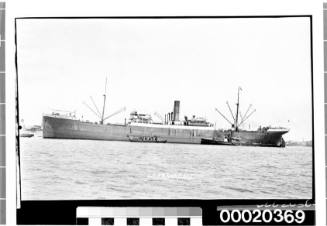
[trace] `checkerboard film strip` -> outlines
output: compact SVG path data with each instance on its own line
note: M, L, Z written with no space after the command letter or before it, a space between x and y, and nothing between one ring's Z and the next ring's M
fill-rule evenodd
M167 225L174 226L181 225L202 226L202 209L198 207L88 207L85 206L81 207L77 207L76 212L76 225L139 225L143 226L162 225Z
M5 2L0 2L0 224L5 224L6 222L6 193L5 189L6 185L6 176L5 147Z
M326 176L327 174L327 2L326 2L324 3L323 4L323 12L324 36L324 87L325 93L324 97L325 113L325 143L326 161L325 159L326 167ZM327 193L327 183L326 185L326 195ZM327 196L326 198L326 205L327 203ZM327 223L327 217L326 219L326 225Z

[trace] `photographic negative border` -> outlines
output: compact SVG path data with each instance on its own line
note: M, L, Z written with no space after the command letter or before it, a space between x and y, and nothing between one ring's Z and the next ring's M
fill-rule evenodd
M16 189L18 195L17 200L17 224L76 224L76 208L83 206L100 206L125 207L201 207L203 212L203 224L215 224L217 212L217 206L240 206L272 204L306 204L315 205L315 164L314 155L315 151L314 134L314 97L313 74L313 38L312 15L246 15L242 16L111 16L79 17L15 17L15 56L16 78L16 144L18 169L16 169L17 180ZM310 200L302 199L211 199L145 199L107 200L35 200L24 201L20 200L21 189L20 180L20 165L19 116L19 108L18 71L17 44L17 20L35 20L46 19L50 20L54 19L58 20L75 19L163 19L231 19L240 18L244 19L259 18L291 18L293 17L301 17L310 19L310 41L311 75L311 88L312 130L312 196ZM313 209L309 217L315 223L315 213Z

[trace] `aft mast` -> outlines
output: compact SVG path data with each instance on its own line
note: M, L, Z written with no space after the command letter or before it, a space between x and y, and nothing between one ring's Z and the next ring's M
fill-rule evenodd
M106 76L105 85L105 90L103 96L104 97L103 108L101 118L100 124L103 124L104 120L105 107L106 99L106 94L107 82L107 78Z
M238 87L237 101L236 106L236 110L235 117L230 106L228 102L226 102L229 110L231 114L232 118L232 120L230 120L224 115L216 108L214 109L231 125L232 129L233 130L238 131L240 126L256 111L255 109L249 114L248 114L252 106L251 103L249 106L245 114L242 116L240 109L240 91L242 91L242 87ZM239 119L240 116L240 121Z
M235 130L238 131L238 123L239 109L239 94L242 89L241 88L240 86L238 89L238 96L236 106L237 106L236 110L235 123Z

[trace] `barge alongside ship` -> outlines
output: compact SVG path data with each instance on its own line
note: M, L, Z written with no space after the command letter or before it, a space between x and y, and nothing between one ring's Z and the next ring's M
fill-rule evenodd
M154 123L150 115L144 114L139 114L135 111L130 114L129 122L122 124L105 124L104 107L101 115L99 123L95 123L82 121L73 117L67 117L57 114L43 115L43 138L71 139L79 139L138 142L151 142L156 143L155 139L149 139L156 137L157 143L161 143L165 142L170 143L199 144L228 145L266 146L275 147L285 147L285 142L282 135L289 131L285 128L278 128L264 127L254 131L243 130L239 128L253 112L248 115L246 113L239 122L239 88L236 114L234 118L234 123L230 122L223 114L216 109L227 121L231 123L231 129L227 130L215 129L213 125L202 118L197 118L194 116L189 120L186 116L183 121L179 119L180 109L180 102L175 100L173 111L165 115L164 120L162 117L162 123ZM105 104L106 95L104 95L104 102Z

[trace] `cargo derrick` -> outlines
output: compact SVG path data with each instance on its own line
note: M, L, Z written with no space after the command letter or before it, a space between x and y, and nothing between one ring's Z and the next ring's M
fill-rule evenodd
M239 87L238 90L236 106L236 110L235 117L230 106L228 102L226 103L233 119L233 123L222 113L216 108L215 110L231 125L231 129L227 130L219 131L215 131L214 135L213 140L203 140L202 143L214 144L221 145L235 145L258 146L285 147L285 141L281 136L290 130L281 127L277 128L269 127L260 127L255 131L249 131L240 129L243 124L251 117L256 110L255 109L250 112L252 105L250 104L246 111L246 113L242 116L240 109L240 91L242 91L241 87ZM239 122L239 118L242 120Z

